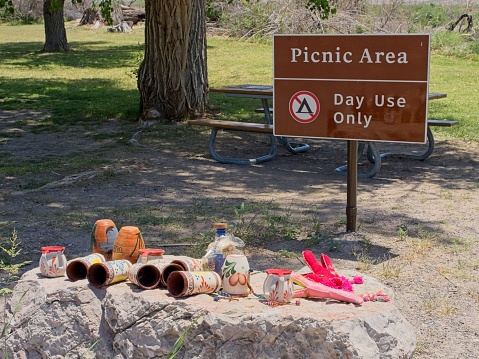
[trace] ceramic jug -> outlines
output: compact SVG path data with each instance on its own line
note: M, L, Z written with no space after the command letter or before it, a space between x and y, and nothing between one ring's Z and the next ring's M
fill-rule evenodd
M139 249L139 256L137 262L137 263L141 263L145 264L149 262L163 259L163 255L166 251L162 249L150 248Z
M40 270L42 275L46 277L55 277L64 276L66 271L66 267L67 261L65 256L63 253L65 247L59 246L48 246L41 248L42 254L39 263Z
M249 284L250 278L249 265L246 256L242 254L229 254L225 260L222 269L222 281L223 291L231 295L246 296L250 293L250 289Z
M292 280L290 276L292 270L282 269L266 269L267 277L263 285L263 291L267 301L282 303L289 303L292 298L294 289Z

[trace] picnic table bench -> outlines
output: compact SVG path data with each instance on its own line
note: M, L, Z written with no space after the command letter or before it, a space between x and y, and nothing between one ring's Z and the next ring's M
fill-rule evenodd
M290 141L287 137L273 136L273 120L270 112L264 112L265 121L263 123L243 122L227 120L208 119L204 119L189 120L188 123L192 125L205 126L212 128L208 143L210 153L214 159L222 163L243 164L255 164L270 160L276 155L277 147L277 142L290 152L296 154L310 150L309 144ZM218 130L223 130L238 131L256 133L264 133L270 135L270 142L269 153L252 158L238 158L228 157L220 155L216 149L215 143L217 136ZM217 88L211 88L209 92L220 92L232 97L248 98L259 99L265 108L269 108L268 100L272 99L273 95L273 90L272 86L264 85L258 85L244 84L246 85L228 86Z
M229 86L209 89L212 92L221 92L229 96L261 99L262 107L256 108L255 112L263 113L265 117L265 123L245 122L204 118L187 121L190 125L204 126L212 128L208 143L209 152L214 159L222 163L245 164L255 164L270 160L276 155L277 147L277 142L292 153L300 153L309 150L310 146L304 143L292 142L287 138L273 135L273 122L272 118L273 110L268 104L268 100L273 97L273 91L272 86L256 85L241 85L237 86ZM270 136L270 144L269 153L251 159L226 157L219 154L215 145L215 141L219 130L248 132L253 133L262 133ZM421 160L425 160L433 153L435 144L434 137L430 127L437 126L450 127L458 124L460 122L453 120L444 120L428 119L427 124L427 142L428 146L425 152L419 154L411 153L396 153L392 152L384 153L380 153L376 141L360 141L358 148L358 163L364 152L372 167L365 172L358 173L358 177L373 177L380 171L382 158L393 156L401 156ZM428 98L430 100L438 99L446 97L446 94L440 93L429 93ZM347 165L336 168L336 172L343 174L347 173Z

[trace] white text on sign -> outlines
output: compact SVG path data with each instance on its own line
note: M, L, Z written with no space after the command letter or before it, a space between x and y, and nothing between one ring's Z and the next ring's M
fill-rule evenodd
M386 63L391 64L407 64L408 62L406 52L398 52L400 53L378 51L371 53L367 47L362 52L360 56L356 56L351 51L341 52L340 47L336 47L336 51L309 51L308 47L304 47L303 49L297 48L291 48L291 62L294 63L299 62L306 63L310 62L315 63L352 63L355 58L359 63L376 64Z
M340 124L342 123L356 125L361 125L365 128L368 128L372 119L372 115L368 114L364 114L358 111L356 114L344 114L341 112L336 112L333 117L334 122ZM361 109L362 105L364 104L365 96L355 96L339 94L334 94L334 99L333 104L336 106L352 106L357 110ZM406 107L406 100L403 96L397 98L389 96L375 94L373 103L377 107L387 107L392 108L396 106L402 108Z

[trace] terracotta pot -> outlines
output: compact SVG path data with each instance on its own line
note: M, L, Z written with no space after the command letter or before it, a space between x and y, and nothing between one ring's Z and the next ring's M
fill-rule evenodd
M221 288L221 277L215 271L201 272L175 271L168 277L167 288L170 294L174 297L183 297L203 293L212 293Z
M41 274L46 277L55 277L64 276L66 271L66 267L67 261L65 256L63 253L65 247L59 246L48 246L41 248L42 254L39 261L39 266Z
M121 228L116 239L114 243L112 256L112 260L119 260L123 259L128 260L133 264L137 262L139 255L139 250L145 248L145 244L140 230L136 227L132 226L126 226Z
M184 256L182 256L174 259L171 263L177 264L181 266L182 267L184 271L201 271L202 269L202 260Z
M99 253L103 255L107 261L112 260L112 251L115 240L118 234L118 230L114 222L110 219L101 219L96 221L92 229L91 235L92 253Z
M86 279L87 277L88 268L93 264L102 263L106 261L103 255L99 253L94 253L87 256L75 259L68 262L66 270L67 277L72 281L78 281L76 280Z
M231 254L226 257L222 269L222 281L223 291L232 295L243 296L249 295L250 291L249 283L250 279L249 265L246 256L242 254Z
M139 263L133 264L129 270L128 274L128 278L131 282L144 289L154 289L159 285L161 277L161 273L159 268L150 262L151 263Z
M166 265L160 264L156 265L159 267L161 275L160 282L161 285L166 287L169 276L174 272L179 271L185 271L184 267L179 264L175 263L164 264Z
M130 261L126 260L116 260L103 263L97 263L90 266L87 273L87 279L91 285L98 288L122 281L127 279L129 270L132 265Z

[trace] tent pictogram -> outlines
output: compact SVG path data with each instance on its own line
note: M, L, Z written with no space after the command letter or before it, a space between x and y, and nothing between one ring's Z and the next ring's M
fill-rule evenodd
M291 115L297 122L304 123L308 123L314 121L318 117L320 110L320 104L318 99L312 92L308 91L299 91L292 96L290 100L289 106L289 110Z

